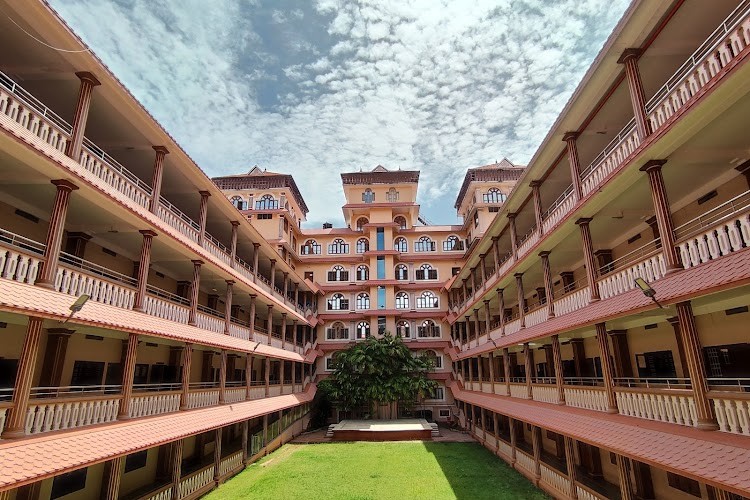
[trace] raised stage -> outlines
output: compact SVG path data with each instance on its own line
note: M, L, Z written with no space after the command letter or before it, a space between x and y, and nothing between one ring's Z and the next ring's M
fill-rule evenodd
M345 420L330 427L329 431L332 431L332 439L346 441L389 441L412 440L431 440L433 427L424 419L398 419L396 420Z

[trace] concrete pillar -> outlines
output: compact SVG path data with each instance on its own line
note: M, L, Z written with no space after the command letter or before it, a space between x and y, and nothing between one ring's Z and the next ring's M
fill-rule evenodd
M662 167L666 162L666 160L651 160L639 169L648 174L655 215L660 237L661 246L661 250L663 254L667 275L682 268L676 248L674 238L674 230L669 202L662 174Z
M593 247L589 225L592 219L590 218L581 218L576 221L576 224L579 225L587 275L590 291L590 302L601 300L597 284L597 271L593 251Z
M561 405L566 404L565 400L563 366L559 339L558 335L552 335L552 350L554 365L554 371L556 382L556 386L558 397L557 403Z
M617 403L614 390L613 373L611 358L605 323L598 323L595 325L596 331L596 338L600 353L600 360L602 372L603 382L607 398L608 406L607 413L618 413Z
M637 48L629 48L624 50L617 62L625 66L625 72L637 129L641 142L645 140L651 133L651 126L646 114L646 105L645 96L638 66L638 59L641 54L641 49Z
M130 406L132 397L135 369L137 358L138 334L130 333L128 339L126 355L123 368L122 393L122 398L119 409L118 419L121 420L130 418Z
M167 148L163 146L152 146L155 152L155 156L153 170L151 186L152 186L152 193L149 206L151 212L155 214L157 213L161 194L163 175L164 163L165 156L170 153Z
M523 273L515 273L514 276L516 281L517 291L517 296L519 311L519 319L521 328L525 327L525 300L523 284L523 278L522 280Z
M528 342L523 344L523 348L525 368L525 378L527 389L527 399L533 399L532 380L534 367L533 353Z
M69 181L64 179L59 179L50 181L57 188L53 207L51 213L41 268L37 277L35 284L42 287L50 289L54 288L65 225L71 192L78 189L76 185Z
M201 260L192 260L193 266L193 277L190 290L190 304L188 324L194 326L196 325L197 308L199 297L201 271L201 266L204 262Z
M510 235L511 241L512 253L514 261L517 260L518 256L517 252L518 248L518 244L516 224L516 213L508 213L507 216L509 220Z
M205 237L206 229L207 214L208 204L208 198L212 195L207 191L199 191L200 196L199 215L199 227L198 244L203 246L203 241Z
M183 411L188 409L188 401L189 393L193 350L193 345L189 343L186 343L182 352L182 370L181 383L180 410Z
M71 128L71 132L70 139L66 146L65 154L77 162L79 162L89 113L93 88L101 84L98 80L91 72L75 72L80 81L79 92Z
M143 235L137 278L137 289L133 309L137 311L144 311L144 304L147 288L153 238L158 234L151 230L140 230L139 232Z
M577 139L580 133L576 132L568 132L564 134L563 139L566 143L566 147L568 156L574 196L579 200L582 198L581 175L580 161L577 149Z
M543 271L544 286L548 311L548 318L552 318L555 317L554 304L554 298L552 278L549 260L550 251L543 251L538 254L541 260Z
M535 218L536 227L538 232L540 236L544 234L542 224L543 224L542 215L542 205L541 201L540 188L543 182L539 180L534 180L529 185L532 189L533 202Z
M232 305L233 299L233 286L236 282L232 280L226 280L225 310L224 327L224 333L229 335L231 324Z

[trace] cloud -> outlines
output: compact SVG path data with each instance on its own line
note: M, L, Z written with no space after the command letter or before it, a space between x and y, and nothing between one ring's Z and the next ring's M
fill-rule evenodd
M420 200L429 219L448 223L454 199L466 169L506 157L520 165L528 161L627 5L627 0L566 0L552 3L541 0L414 0L354 1L320 0L313 7L304 1L280 3L261 0L255 3L215 0L210 10L199 0L159 4L144 0L124 4L94 0L55 0L51 3L210 176L247 171L253 164L294 174L311 209L310 222L342 221L339 211L331 212L332 200L344 204L337 172L372 168L379 163L391 168L421 169ZM100 19L118 20L102 31Z

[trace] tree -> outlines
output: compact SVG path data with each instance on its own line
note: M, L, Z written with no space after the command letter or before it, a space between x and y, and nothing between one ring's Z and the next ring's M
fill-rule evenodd
M386 332L382 338L371 337L344 350L336 353L333 362L333 374L319 383L318 388L340 408L347 411L364 406L370 409L372 415L379 406L399 403L410 404L431 394L437 387L436 382L427 378L427 372L433 368L433 361L424 354L415 356L399 337L394 337Z

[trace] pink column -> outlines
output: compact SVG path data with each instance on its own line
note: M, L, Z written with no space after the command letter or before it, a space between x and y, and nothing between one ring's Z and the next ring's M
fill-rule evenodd
M258 243L253 243L254 250L253 259L253 269L254 275L256 279L257 280L259 260L259 250L260 244Z
M638 59L642 53L641 49L635 48L628 48L622 54L617 62L625 66L625 72L629 90L631 103L632 105L639 137L642 141L650 135L651 131L650 124L646 115L646 102L641 78L638 66Z
M25 437L25 426L27 410L39 346L44 319L36 317L29 317L24 342L18 362L11 409L2 435L2 439L12 439Z
M197 305L198 305L200 282L200 272L201 266L204 262L200 260L191 260L194 266L194 270L190 293L190 302L189 319L188 324L195 326L196 324Z
M533 353L528 342L523 344L524 361L525 367L525 377L527 389L527 399L533 399L532 380L533 375L533 371L535 367L533 357Z
M118 419L121 420L130 418L129 412L133 389L135 367L136 365L138 341L138 334L129 333L126 355L123 369L122 390L122 398L119 409Z
M250 339L254 341L255 330L256 308L256 304L257 294L250 294L250 304L249 319Z
M518 251L517 234L515 221L517 214L515 213L508 213L507 216L509 220L510 234L512 250L513 258L515 260L517 260L517 249Z
M230 221L232 227L231 232L231 238L230 253L233 266L236 258L236 254L238 233L238 227L240 223L239 221Z
M496 275L499 271L500 263L499 242L498 244L499 237L494 236L491 237L495 262L494 267L494 271ZM500 278L497 275L496 278Z
M540 236L543 234L542 221L542 205L541 201L540 188L543 182L539 180L534 180L529 185L532 189L534 210L535 214L535 219L538 232Z
M227 375L227 353L226 349L222 349L220 355L219 389L219 404L224 404L225 402L226 383Z
M543 271L544 284L548 310L548 317L550 318L555 317L554 307L553 298L554 300L552 278L549 260L550 251L543 251L538 254L541 260Z
M252 354L247 354L246 357L245 375L246 381L246 394L245 399L248 400L252 399L251 395L252 379L253 363L254 359Z
M645 171L648 175L654 208L667 274L671 273L682 268L674 242L674 232L670 208L662 173L662 167L666 162L666 160L651 160L639 169Z
M80 80L80 84L78 97L73 119L70 141L67 144L65 154L76 161L80 161L80 157L91 101L92 92L94 87L101 84L92 73L86 72L77 72L76 75Z
M577 149L577 138L580 134L577 132L568 132L564 134L563 139L566 143L571 176L573 188L573 191L576 197L576 201L582 199L581 176L581 171L579 157Z
M585 264L590 291L590 302L601 300L597 284L597 274L596 265L593 253L593 245L589 226L592 219L590 218L581 218L575 222L579 226L581 234L583 252L585 260Z
M156 154L154 162L152 180L152 194L150 202L150 211L156 215L161 194L164 163L165 156L170 153L167 148L163 146L152 146Z
M552 347L554 366L554 371L556 382L556 387L558 395L558 404L562 405L566 404L565 400L563 366L559 339L558 335L552 335Z
M267 307L267 325L268 337L267 342L270 346L271 343L271 339L273 330L273 320L272 315L274 306L270 303Z
M517 296L519 311L519 319L521 328L525 327L525 298L522 277L524 273L515 273L514 276L516 280L517 290Z
M600 357L603 381L607 398L608 406L607 413L618 413L617 403L614 390L613 373L610 350L605 323L598 323L595 325L596 331L596 338L600 353Z
M212 195L207 191L198 191L201 197L199 209L199 230L198 243L202 245L205 237L208 203L208 198Z
M275 285L276 281L275 277L276 263L276 259L270 259L270 283L271 293L275 293Z
M152 242L157 233L151 230L141 230L140 232L143 236L137 279L137 289L133 309L137 311L144 311L144 304L147 288L150 265Z
M490 304L490 300L484 300L485 324L486 332L488 336L488 340L490 335L491 327L491 319Z
M282 320L281 323L281 336L282 348L283 350L286 346L286 341L287 317L287 313L281 313Z
M231 314L233 298L233 286L236 282L232 280L226 280L226 284L227 288L226 290L225 305L225 333L229 335L231 323Z
M51 213L49 225L46 240L46 245L40 271L35 284L46 288L53 289L54 287L65 224L69 202L71 192L79 188L69 180L60 179L51 181L57 188L54 204Z
M193 348L192 344L186 343L183 349L182 356L182 378L181 383L180 410L183 411L188 409L188 399L190 383Z

